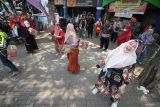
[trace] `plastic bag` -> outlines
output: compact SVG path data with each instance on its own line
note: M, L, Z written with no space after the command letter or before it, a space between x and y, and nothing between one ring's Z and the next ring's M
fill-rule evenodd
M7 49L8 56L11 57L16 57L17 55L17 47L14 45L9 45Z

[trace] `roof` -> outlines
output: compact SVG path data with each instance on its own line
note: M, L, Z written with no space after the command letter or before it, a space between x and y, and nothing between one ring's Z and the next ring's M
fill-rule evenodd
M160 8L160 0L144 0L147 2L159 8Z
M117 0L103 0L103 7L111 3L112 2L113 2Z

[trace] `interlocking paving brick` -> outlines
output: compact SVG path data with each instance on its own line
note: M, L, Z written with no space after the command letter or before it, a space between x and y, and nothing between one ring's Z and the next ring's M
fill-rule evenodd
M0 107L110 107L111 103L109 97L105 97L100 94L92 95L91 90L94 84L97 80L97 78L99 71L95 67L98 61L98 59L103 53L100 52L100 50L91 48L84 50L85 49L80 49L79 57L79 61L81 68L80 74L71 74L66 70L67 66L67 58L61 59L54 54L56 54L53 43L48 41L48 37L40 35L38 39L40 47L40 51L35 54L26 54L24 45L18 45L18 56L10 59L22 70L22 74L14 78L10 78L8 73L4 71L5 67L1 67L1 63L0 66ZM160 101L153 99L148 96L143 95L143 93L136 90L137 83L133 81L133 82L127 86L126 92L122 96L122 98L119 104L119 107L159 107ZM97 39L88 40L97 44L99 44ZM112 49L116 45L111 43L108 49Z

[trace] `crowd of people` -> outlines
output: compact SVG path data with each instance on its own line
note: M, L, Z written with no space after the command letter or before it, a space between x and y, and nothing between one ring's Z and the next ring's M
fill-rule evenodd
M56 25L55 29L51 32L51 34L54 38L56 48L60 50L62 54L67 53L68 62L68 66L67 70L72 73L78 73L80 70L80 66L78 63L78 58L79 48L78 50L79 42L80 38L85 39L85 37L88 38L93 38L94 31L95 33L95 38L100 38L100 49L104 48L104 52L108 49L109 43L110 41L116 44L117 44L117 48L112 50L113 51L108 52L107 58L103 59L100 64L96 64L97 68L101 68L102 69L98 77L98 81L95 85L94 89L92 91L94 94L98 92L106 96L110 96L111 97L112 105L116 107L121 97L124 92L126 86L129 84L135 64L140 64L144 62L144 58L147 54L148 46L154 42L154 38L153 36L154 30L153 26L149 25L148 28L146 28L144 32L139 33L138 37L133 36L134 32L133 25L137 22L137 18L132 18L125 23L122 22L120 18L118 18L114 21L113 22L109 20L108 19L103 21L102 21L100 17L96 23L94 17L90 14L87 18L83 15L78 15L76 20L74 24L70 23L67 26L66 33L64 34L65 30L64 32L60 27L59 23L54 24ZM86 33L87 31L88 35ZM57 28L58 25L58 30Z
M83 15L79 15L77 18L75 23L68 23L65 31L62 30L59 22L55 22L55 26L50 33L54 41L56 51L58 55L62 55L67 54L68 62L67 72L76 73L80 72L80 67L78 58L80 38L86 39L83 37L93 38L94 31L96 39L100 38L100 49L104 48L104 51L108 50L109 42L117 43L117 48L113 49L112 51L108 52L108 56L99 64L98 63L97 67L102 69L98 77L98 81L95 85L93 92L97 91L101 92L104 96L111 96L113 104L117 104L120 99L121 95L126 86L129 82L131 73L134 66L137 62L140 64L144 61L144 59L147 54L148 46L154 42L154 38L153 36L154 30L153 26L150 25L143 33L139 34L138 38L134 38L133 32L134 32L132 27L137 21L134 17L126 23L124 23L118 18L113 21L107 20L102 21L100 17L96 23L94 18L92 14L87 17ZM35 53L39 49L35 39L36 34L32 22L26 19L25 19L21 21L17 21L10 27L5 23L0 23L0 58L3 64L10 68L13 76L17 75L19 72L18 68L8 59L7 54L7 47L9 43L7 40L12 30L12 34L22 38L24 42L26 49L27 53ZM89 34L86 36L86 32ZM77 35L78 32L78 37Z
M140 64L144 63L145 59L145 58L147 55L148 46L154 42L155 40L153 36L154 32L154 26L152 25L147 25L145 29L141 29L140 31L140 26L135 28L135 27L137 24L137 19L133 17L130 20L124 21L123 20L119 18L115 18L114 20L106 19L108 20L103 20L100 18L96 21L92 14L86 16L86 15L81 14L76 17L76 21L74 23L75 28L80 38L82 38L82 39L86 37L89 38L93 38L93 33L95 36L95 38L100 38L100 49L102 49L103 48L105 52L108 49L109 43L110 42L117 44L117 46L121 45L123 43L128 41L132 39L137 39L141 41L141 46L136 50L140 51L136 54L138 54L138 63Z
M14 40L14 44L16 42L18 42L19 38L21 38L26 48L26 51L29 53L34 53L38 50L38 46L35 39L36 34L36 30L34 29L34 25L30 19L23 17L25 18L19 19L12 19L8 22L7 20L3 20L1 24L0 22L0 58L3 64L12 70L10 70L10 71L12 75L10 76L15 76L20 73L20 71L8 58L7 48Z

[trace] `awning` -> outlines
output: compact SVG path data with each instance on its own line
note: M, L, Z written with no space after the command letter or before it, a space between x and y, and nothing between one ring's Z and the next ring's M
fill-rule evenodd
M34 6L36 8L47 16L48 16L48 14L43 6L39 0L27 0L27 2Z
M103 0L103 7L111 3L112 2L113 2L117 0Z
M149 3L150 3L159 8L160 8L160 0L144 0Z

